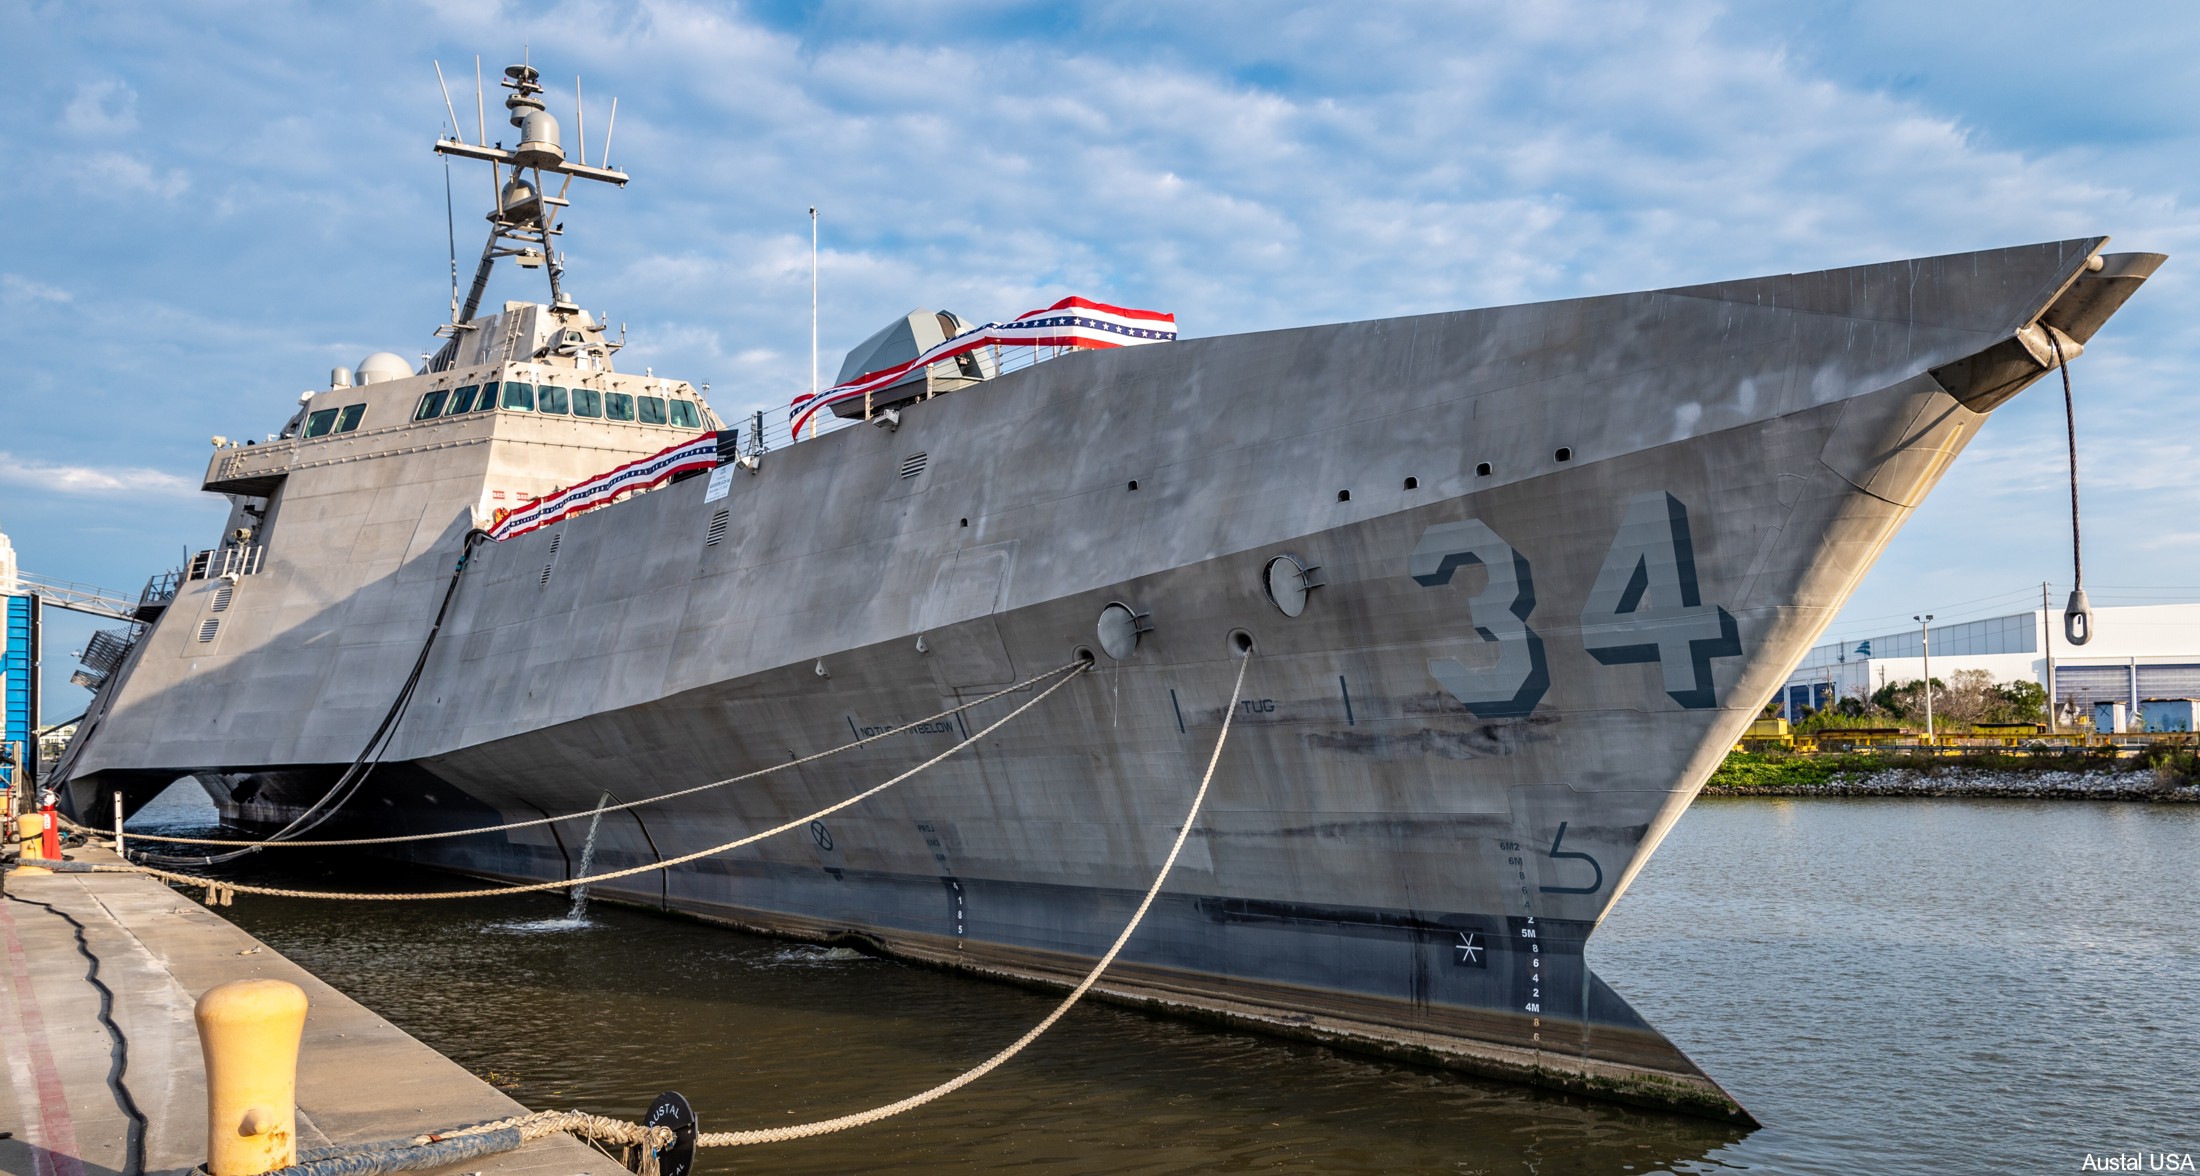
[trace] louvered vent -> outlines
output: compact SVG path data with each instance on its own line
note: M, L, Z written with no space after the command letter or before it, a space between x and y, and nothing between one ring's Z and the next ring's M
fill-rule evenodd
M927 464L928 454L924 452L920 452L905 459L900 468L900 477L904 479L914 478L923 472Z
M562 531L553 534L548 551L549 558L542 570L537 587L546 587L550 581L554 567L556 557L562 542Z
M197 638L199 643L211 643L214 639L218 632L220 623L218 619L209 618L202 623Z
M229 606L233 597L234 585L225 584L216 590L211 606L210 611L217 613L225 611Z
M706 547L719 545L726 534L730 519L730 510L721 510L714 513L708 526L706 538Z

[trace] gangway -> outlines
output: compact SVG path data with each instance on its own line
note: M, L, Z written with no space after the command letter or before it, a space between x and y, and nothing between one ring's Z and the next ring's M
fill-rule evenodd
M140 600L126 593L72 581L59 580L18 572L19 593L29 595L38 595L43 605L116 620L137 621Z

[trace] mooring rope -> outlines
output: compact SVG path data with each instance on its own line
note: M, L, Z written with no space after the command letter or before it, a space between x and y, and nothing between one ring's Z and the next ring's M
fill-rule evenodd
M663 870L737 849L845 809L913 777L974 744L1020 716L1074 680L1090 664L1079 661L1067 676L989 725L928 760L873 787L812 813L756 833L683 855L610 872L561 880L452 891L396 893L312 891L239 883L161 869L141 864L95 865L91 873L139 873L188 886L207 888L209 901L227 904L226 896L241 893L278 897L363 901L419 901L474 898L558 890Z
M1250 651L1244 654L1211 756L1173 843L1136 910L1111 945L1073 990L1043 1019L1016 1040L977 1065L925 1091L875 1108L810 1123L740 1131L698 1133L695 1147L730 1147L789 1141L833 1133L871 1124L925 1105L973 1083L1015 1057L1055 1025L1094 987L1142 924L1177 861L1207 796L1230 731L1252 655ZM620 1145L641 1145L645 1158L641 1176L654 1176L656 1151L673 1141L673 1130L576 1112L545 1111L413 1138L409 1143L418 1145L517 1128L529 1140L561 1130Z
M1227 740L1252 654L1245 652L1211 757L1173 844L1132 917L1110 947L1069 995L1046 1017L1016 1041L978 1065L924 1092L872 1109L812 1123L744 1131L702 1133L697 1136L697 1147L724 1147L784 1141L832 1133L872 1123L924 1105L968 1085L1007 1062L1039 1038L1081 1000L1119 955L1147 914L1175 864L1202 807Z
M905 733L923 725L947 719L984 704L1031 687L1050 678L1088 665L1081 659L1037 675L993 693L930 716L886 729L808 756L738 775L667 793L585 810L482 827L372 838L268 841L244 843L231 839L210 839L125 832L128 840L237 847L246 852L263 848L324 848L374 846L495 833L593 817L602 812L615 812L688 796L809 764ZM113 830L82 825L64 816L59 818L63 827L89 836L112 837Z

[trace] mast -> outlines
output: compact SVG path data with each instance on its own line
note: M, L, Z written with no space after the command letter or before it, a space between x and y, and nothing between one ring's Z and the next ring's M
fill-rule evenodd
M625 186L630 176L609 167L609 134L600 166L566 159L556 118L547 112L538 71L526 63L507 67L499 84L510 91L504 103L512 126L519 129L517 148L488 144L484 121L480 143L467 144L453 127L450 137L437 139L434 150L445 156L490 162L497 186L496 205L486 217L491 225L471 285L452 322L437 331L448 340L430 362L430 370L447 370L455 360L460 335L477 315L496 259L510 257L523 268L545 269L553 308L571 307L562 287L563 267L553 240L563 231L556 221L569 202L564 196L574 177ZM563 177L557 195L546 192L545 175ZM482 103L477 79L477 108Z

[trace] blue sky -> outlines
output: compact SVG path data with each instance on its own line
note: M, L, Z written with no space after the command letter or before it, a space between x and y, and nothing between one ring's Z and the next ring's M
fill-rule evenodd
M0 395L0 521L29 571L131 589L214 537L219 501L196 491L210 437L272 431L304 390L375 349L418 354L448 301L443 167L427 147L446 119L430 61L441 59L467 123L474 55L492 76L527 44L572 142L572 76L582 75L592 151L618 96L613 162L636 176L628 190L580 189L568 221L568 287L630 330L626 364L709 383L722 413L780 404L808 380L807 206L823 209L822 340L828 377L848 346L914 304L985 320L1070 292L1177 312L1186 334L1211 334L1628 290L2100 233L2174 258L2075 367L2094 599L2200 598L2200 476L2189 374L2200 351L2196 295L2200 25L2186 4L1859 3L1799 5L1513 3L1292 5L181 3L157 6L0 1L0 302L14 343ZM2043 578L2068 588L2069 560L2060 401L2045 384L2002 410L1865 581L1833 636L1870 636L1923 609L1961 618L2021 608ZM477 164L454 171L461 257L478 250L489 179ZM60 655L82 642L72 621L50 639ZM507 275L490 299L539 295Z

